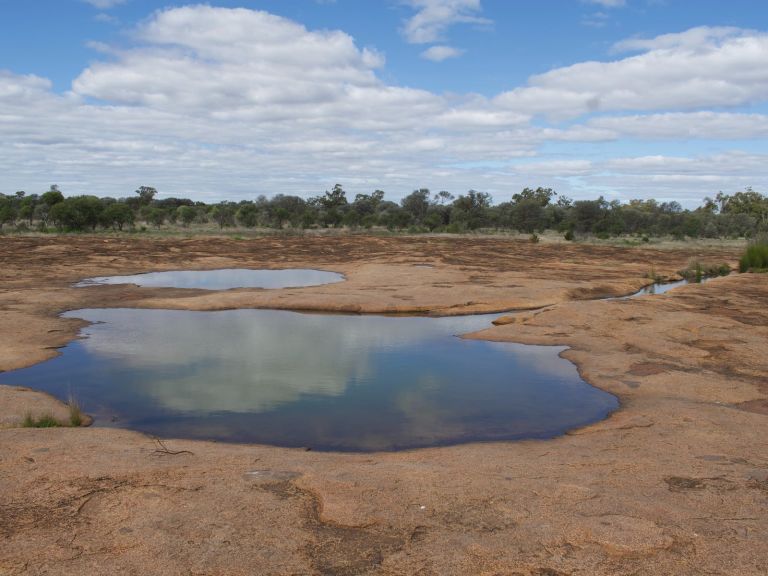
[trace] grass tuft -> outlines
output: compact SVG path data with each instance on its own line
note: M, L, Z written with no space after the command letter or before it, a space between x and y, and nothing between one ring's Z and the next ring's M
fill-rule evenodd
M69 421L70 425L74 427L80 427L83 423L83 414L79 405L79 404L72 394L68 399Z
M23 427L34 428L49 428L62 426L54 417L51 413L46 413L35 419L30 412L25 415L22 425Z
M719 276L725 276L731 273L731 267L726 263L721 263L703 262L696 260L692 260L685 269L678 271L681 276L690 282L700 283L703 278Z

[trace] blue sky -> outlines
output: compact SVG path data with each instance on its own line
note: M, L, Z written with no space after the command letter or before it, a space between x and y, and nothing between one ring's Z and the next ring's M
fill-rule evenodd
M0 192L39 192L56 182L67 194L128 195L140 185L155 185L161 193L210 201L279 193L313 196L339 182L352 194L381 188L394 200L419 187L462 193L471 188L489 191L498 203L525 186L549 186L571 197L658 198L695 206L703 197L751 186L764 193L768 185L768 5L761 1L567 0L528 3L499 0L287 0L194 3L141 0L0 0Z

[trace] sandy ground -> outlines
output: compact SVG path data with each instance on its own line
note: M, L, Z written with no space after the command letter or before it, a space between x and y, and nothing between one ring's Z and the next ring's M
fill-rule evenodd
M123 306L204 309L267 307L338 311L447 314L515 309L501 324L469 336L494 340L571 346L565 353L588 381L620 397L622 408L605 421L553 440L478 444L395 453L342 454L167 439L161 443L135 432L98 428L0 429L0 574L473 574L558 576L584 574L768 574L768 275L737 275L634 300L595 301L596 297L630 292L647 282L648 271L670 276L696 256L694 249L652 249L533 244L495 238L274 238L244 241L210 238L164 240L97 237L0 238L0 319L0 369L7 370L45 360L76 335L81 323L57 317L61 311L74 308ZM112 286L73 289L69 284L89 276L171 269L236 267L316 267L344 272L347 282L315 288L216 292ZM1 421L10 426L28 410L46 407L50 397L5 387L0 394ZM708 250L707 260L734 262L737 252Z

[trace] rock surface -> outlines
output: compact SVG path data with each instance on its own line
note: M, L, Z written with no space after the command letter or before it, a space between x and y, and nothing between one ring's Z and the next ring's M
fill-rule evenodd
M768 396L768 275L737 275L634 300L598 301L572 298L628 293L643 285L648 268L670 276L696 255L693 250L626 249L576 245L537 245L494 238L274 238L250 241L220 239L158 240L89 237L4 238L0 247L2 261L0 370L28 365L55 355L54 348L74 338L81 323L56 316L64 309L119 306L213 309L242 306L402 312L449 313L549 306L467 337L571 346L562 354L578 365L584 379L620 397L622 408L605 421L552 440L474 444L396 453L338 454L255 446L150 438L131 431L104 428L0 429L0 574L472 574L563 575L710 574L761 575L768 571L768 417L760 409ZM335 285L274 291L236 290L218 293L125 286L68 287L83 277L176 268L230 267L317 267L346 273L348 281ZM0 405L6 418L29 408L28 393L6 388L0 394ZM713 257L731 262L737 254L724 250Z

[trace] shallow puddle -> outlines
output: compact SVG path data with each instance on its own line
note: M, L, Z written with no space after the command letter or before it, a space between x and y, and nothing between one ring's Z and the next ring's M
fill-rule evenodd
M2 374L0 382L45 390L64 400L72 393L86 412L95 416L97 425L126 427L161 436L209 439L348 451L392 450L486 440L547 438L604 418L619 405L615 397L583 382L573 364L557 355L563 348L464 340L453 336L488 327L494 315L444 318L318 315L269 310L239 310L208 312L126 309L96 309L70 312L64 315L90 321L82 336L64 348L60 357L29 368Z
M608 300L633 298L648 295L659 295L678 287L691 283L689 280L683 279L683 280L668 282L660 282L649 285L632 294L627 296L606 298ZM703 277L697 282L692 282L695 283L704 283L710 280L712 277Z
M236 288L259 288L270 289L314 286L339 282L344 280L344 276L338 273L320 270L306 269L259 270L243 269L218 269L200 271L182 270L176 271L154 272L132 275L98 277L86 279L74 285L78 287L106 284L133 284L143 287L161 287L221 290Z

